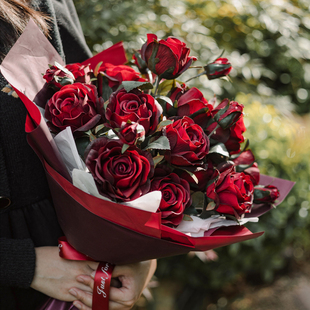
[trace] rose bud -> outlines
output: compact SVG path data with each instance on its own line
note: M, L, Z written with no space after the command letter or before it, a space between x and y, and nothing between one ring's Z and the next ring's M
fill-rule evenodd
M169 141L170 145L170 151L165 152L165 157L167 161L174 165L179 166L202 166L204 158L208 154L209 150L210 143L208 138L205 134L202 128L198 125L191 119L185 116L181 119L175 121L171 124L165 127L164 135L166 135Z
M145 130L143 126L137 123L131 122L124 123L126 122L124 122L121 126L119 131L117 133L118 136L123 143L130 145L136 144L138 141L143 142L145 138Z
M254 192L254 203L260 204L263 203L274 203L276 200L280 195L279 191L277 187L270 185L266 185L268 186L260 187L255 187Z
M248 213L251 211L253 200L254 187L250 176L243 173L244 172L239 173L234 171L234 165L232 167L220 172L220 176L215 185L213 184L207 187L206 195L215 202L216 206L214 210L222 214L226 214L233 215L237 218L240 218L243 214Z
M99 111L103 104L102 99L98 97L96 86L88 84L74 83L75 84L63 86L58 92L57 91L47 103L45 109L45 117L48 121L48 125L53 132L59 132L69 126L71 127L73 133L84 132L96 126L100 122L102 121Z
M160 77L160 79L175 79L180 75L186 70L187 70L193 61L197 60L197 58L189 55L190 51L183 42L173 37L169 37L166 39L157 41L157 36L153 34L147 34L147 42L142 46L141 53L141 57L146 63L149 69Z
M213 132L210 139L224 144L230 154L237 154L240 150L240 145L244 140L243 134L246 129L244 125L243 118L243 105L236 102L225 99L215 108L210 112L215 120L212 124L205 128L208 118L206 120L202 120L194 118L194 120L204 128L207 135L209 135ZM221 126L214 130L219 125Z
M217 107L213 109L212 114L215 119L221 127L221 128L226 129L232 126L240 119L243 114L243 110L244 106L235 101L229 101L228 99L224 99Z
M157 190L162 192L162 197L160 205L158 211L161 211L162 215L162 223L175 227L179 225L182 220L185 208L189 206L191 202L190 189L189 185L187 181L181 178L175 173L171 173L163 177L156 177L152 179L151 184L151 191L155 191Z
M57 89L61 89L65 85L76 83L90 83L90 79L91 71L89 65L83 65L79 63L75 63L73 64L69 64L64 67L58 64L54 66L52 66L48 69L43 77L49 85Z
M226 76L229 74L232 68L231 64L229 63L227 58L218 58L217 60L212 63L208 64L204 67L206 74L209 80L211 80L216 79L221 77Z
M252 181L254 185L258 185L259 184L260 176L260 172L257 163L256 164L254 155L251 150L246 150L241 153L237 158L233 159L234 164L238 172L243 172L249 175L250 175Z
M146 80L140 77L139 73L129 66L125 65L114 65L109 63L105 63L100 66L100 67L98 71L99 72L103 73L107 78L108 79L109 87L115 90L118 88L123 81L138 81L145 82Z
M170 98L173 102L177 101L177 116L183 117L184 116L188 116L202 109L207 109L203 114L202 112L202 117L206 117L206 113L208 115L212 114L210 112L213 108L204 97L202 93L198 89L194 87L189 89L185 89L184 84L180 87L177 87L173 89L171 93Z
M150 191L150 178L153 176L154 170L153 160L149 152L141 150L133 146L129 147L123 154L122 151L123 143L119 140L111 140L104 137L96 139L88 146L85 152L85 164L93 176L100 194L115 201L130 201L136 199Z
M114 129L117 128L121 128L123 123L138 123L144 127L146 136L152 133L156 130L160 117L162 113L162 108L158 102L150 95L142 93L139 89L134 89L128 93L125 89L121 89L111 94L109 101L109 103L106 108L105 115L106 119L109 123L106 125Z

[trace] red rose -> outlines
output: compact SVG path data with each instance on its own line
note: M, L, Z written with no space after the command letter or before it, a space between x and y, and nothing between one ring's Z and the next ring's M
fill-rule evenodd
M152 72L165 79L173 79L177 77L187 70L191 63L197 59L196 57L189 56L190 51L183 42L173 37L169 37L166 39L157 41L157 36L153 34L147 34L147 42L142 46L141 53L141 57L146 63L148 67Z
M198 125L191 119L186 116L178 120L167 126L166 126L164 134L166 135L169 140L170 146L170 152L167 152L165 156L166 160L172 164L178 166L202 166L204 158L208 154L210 145L208 137L205 134L202 128Z
M244 140L243 134L246 129L243 122L243 106L237 102L225 99L215 108L211 111L212 117L218 121L214 122L206 128L204 127L208 122L209 118L207 117L204 119L195 118L195 121L203 127L208 135L214 130L218 123L220 124L220 127L212 134L211 139L224 144L230 154L234 154L240 152L240 145Z
M254 185L258 185L259 184L260 176L260 172L257 163L256 164L254 155L251 150L246 150L241 153L236 159L233 159L234 164L236 167L237 171L240 170L249 175L250 175L252 181Z
M227 58L218 58L217 60L212 63L209 64L204 67L207 76L209 80L215 79L218 78L225 76L229 74L232 68L231 64L229 63Z
M191 202L190 189L188 182L180 178L176 173L171 173L163 177L156 177L152 180L151 187L151 191L155 191L157 190L162 192L162 197L160 205L158 211L162 211L162 223L165 224L171 225L175 227L179 225L182 220L185 208L189 206Z
M264 203L274 203L276 200L280 195L279 191L277 187L270 185L266 185L268 186L260 187L256 187L254 190L254 202L259 204Z
M153 133L156 129L159 122L160 115L162 114L162 108L156 100L150 95L143 93L137 89L133 89L133 90L127 93L125 89L121 89L111 94L110 98L109 103L106 108L105 116L109 123L108 125L112 128L121 128L123 123L138 123L144 127L146 135Z
M88 84L75 83L63 87L53 95L46 105L45 110L45 118L49 121L48 124L52 131L59 132L69 126L71 127L73 133L78 132L86 131L96 126L99 121L101 121L101 115L99 114L99 110L103 103L101 98L98 98L96 86Z
M115 89L124 81L138 81L145 82L146 80L140 77L139 73L129 66L125 65L115 65L108 63L107 63L100 65L99 72L103 72L104 74L108 79L109 83L109 87Z
M253 199L254 187L250 176L245 174L242 171L241 173L235 172L233 165L232 167L222 171L216 183L208 187L205 194L217 204L215 210L220 213L233 215L238 218L244 214L250 212L253 203Z
M170 98L174 103L177 99L177 115L181 117L186 116L188 116L204 108L206 108L210 111L211 111L213 107L208 102L204 97L202 93L196 88L195 87L188 89L183 88L185 87L178 87L173 90L170 96ZM205 112L202 116L206 117ZM210 112L209 113L208 115L210 115Z
M75 63L73 64L69 64L63 67L66 69L61 69L61 66L57 67L58 66L52 66L48 69L43 77L49 85L55 86L58 89L62 88L65 85L76 83L90 83L90 74L91 70L89 66L82 65L79 63Z
M150 154L135 147L131 147L122 154L122 149L123 143L118 140L111 140L104 137L94 140L88 147L85 153L85 161L86 165L94 177L98 190L102 195L116 201L130 201L138 198L148 192L150 188L150 179L153 175L153 161Z

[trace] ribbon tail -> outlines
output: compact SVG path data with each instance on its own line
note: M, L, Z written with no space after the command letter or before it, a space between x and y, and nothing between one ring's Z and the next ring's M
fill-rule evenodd
M93 295L93 299L92 301L93 305L92 310L108 310L109 308L109 294L112 275L113 270L115 266L112 264L105 262L104 262L99 263L99 264L95 275Z

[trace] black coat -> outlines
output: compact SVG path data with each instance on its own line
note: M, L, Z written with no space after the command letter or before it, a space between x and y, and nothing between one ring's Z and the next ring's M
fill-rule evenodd
M24 129L26 110L21 100L0 91L0 285L0 310L18 309L27 310L33 310L47 297L29 288L33 278L35 265L35 254L34 247L43 246L56 246L58 237L62 234L50 199L50 195L42 164L27 143ZM55 21L51 28L50 41L67 63L81 62L90 57L91 53L86 44L72 0L42 0L34 3L34 7L48 14ZM0 90L8 83L0 73ZM0 50L6 52L3 47L0 41ZM10 205L5 207L10 199Z

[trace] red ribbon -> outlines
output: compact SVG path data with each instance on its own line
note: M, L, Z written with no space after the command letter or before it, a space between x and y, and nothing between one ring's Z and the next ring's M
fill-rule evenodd
M93 297L92 301L93 307L92 305L92 310L109 310L109 294L110 286L114 265L106 262L100 262L97 268L94 281ZM70 245L65 237L61 237L58 241L59 253L60 257L71 260L85 260L94 261L91 258L77 251Z

